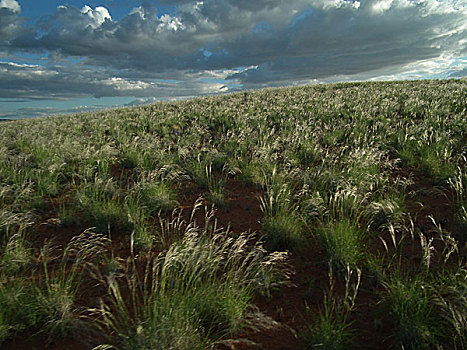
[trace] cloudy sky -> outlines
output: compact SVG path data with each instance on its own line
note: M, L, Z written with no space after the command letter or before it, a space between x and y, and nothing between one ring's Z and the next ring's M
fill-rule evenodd
M135 0L0 0L0 118L15 118L96 109L109 106L132 105L151 101L223 93L236 90L320 82L463 77L467 75L467 0L206 0L202 1L174 0L143 1Z

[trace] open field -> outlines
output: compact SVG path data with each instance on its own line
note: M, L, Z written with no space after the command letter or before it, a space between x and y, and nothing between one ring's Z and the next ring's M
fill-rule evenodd
M467 80L333 84L254 91L87 114L8 122L0 124L0 345L2 349L172 349L467 349Z

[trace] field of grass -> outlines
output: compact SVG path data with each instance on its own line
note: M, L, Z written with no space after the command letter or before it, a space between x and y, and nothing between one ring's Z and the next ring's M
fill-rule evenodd
M270 89L77 115L0 123L0 346L4 349L365 349L467 349L467 80L353 83Z

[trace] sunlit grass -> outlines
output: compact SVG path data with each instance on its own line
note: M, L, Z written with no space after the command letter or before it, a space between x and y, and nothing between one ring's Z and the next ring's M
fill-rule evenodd
M262 320L253 303L258 296L273 299L286 277L283 266L286 251L308 268L308 249L313 246L320 261L312 264L310 275L329 263L337 284L345 283L350 271L354 271L353 280L347 283L344 300L332 287L316 308L304 333L309 348L348 348L357 331L349 319L362 311L348 304L353 285L357 289L361 278L371 295L380 311L388 314L387 341L397 347L466 349L465 246L467 224L465 80L441 81L393 82L336 84L260 90L77 115L18 121L0 124L0 343L23 333L30 334L42 330L48 340L67 339L99 325L116 336L119 346L130 349L205 349L229 339ZM231 203L243 203L231 190L233 183L242 186L257 198L260 212L254 219L260 229L249 234L219 228L212 212L204 218L208 223L203 229L194 224L203 203L216 208L221 214L237 210ZM100 258L72 253L61 233L75 235L91 227L96 236L113 238L113 248L100 251ZM83 277L102 277L95 282L101 290L102 308L94 307L98 320L76 306L83 293ZM431 203L417 203L418 197L425 201L433 186L446 203L447 218L436 212L423 218ZM63 245L48 253L37 243L46 237ZM193 213L184 212L186 198L203 195L202 201L187 204L194 207ZM102 246L92 239L83 249Z

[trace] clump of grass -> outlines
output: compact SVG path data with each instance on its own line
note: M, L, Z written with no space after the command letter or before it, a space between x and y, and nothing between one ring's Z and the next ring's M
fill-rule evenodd
M355 332L351 329L352 323L348 318L355 306L355 302L360 285L361 277L361 271L358 269L353 269L348 265L346 266L345 283L345 290L343 298L336 296L334 291L335 281L332 271L333 269L330 262L329 279L329 289L324 296L324 306L319 310L317 319L309 325L307 330L301 335L305 349L343 350L348 349L352 342ZM307 311L309 315L317 315L308 306Z
M10 217L10 223L14 222L21 225L11 232L7 229L7 235L2 239L6 243L1 247L0 254L0 345L6 340L21 332L33 327L40 322L40 316L37 306L37 294L34 285L24 283L24 279L29 277L33 259L32 250L28 246L25 236L25 227L20 226L25 222L19 217L14 218Z
M70 336L75 336L80 333L89 328L83 320L81 313L76 305L76 301L79 289L82 282L86 266L99 258L108 247L108 239L101 235L95 233L92 229L88 229L81 234L73 238L63 251L57 270L51 268L49 263L51 246L45 245L41 252L41 259L43 263L44 279L44 287L39 286L36 290L37 300L37 310L41 317L41 323L44 325L40 332L44 332L48 335L49 341Z
M0 190L0 204L4 207L8 206L12 209L29 208L34 208L34 202L36 202L36 195L34 188L34 184L30 181L16 181L19 183L7 184L5 183L1 185Z
M132 225L129 221L120 193L117 186L111 179L107 179L96 177L94 181L85 183L82 186L77 192L75 198L78 211L74 213L87 225L94 226L99 233L108 233L110 228L111 232L115 230L123 231L132 229Z
M185 167L191 180L195 182L200 189L207 189L208 191L207 199L217 206L221 207L224 206L225 194L224 186L227 179L227 174L224 173L224 169L225 163L223 162L219 170L218 168L221 164L212 163L207 155L199 153L196 159L188 159Z
M214 174L211 163L205 168L207 183L208 190L209 192L207 198L213 204L218 207L223 207L225 204L225 183L227 179L227 174L223 174L224 168L220 175Z
M341 219L336 221L331 221L319 227L318 234L321 240L322 244L334 267L340 269L348 265L355 268L363 257L362 243L365 232L356 225L345 219Z
M368 193L362 195L355 189L338 188L335 192L330 195L327 200L327 208L328 208L323 221L328 220L328 221L337 220L349 220L356 225L362 224L368 224L365 216L368 203Z
M154 181L154 179L143 179L137 183L136 187L132 190L133 194L137 201L139 206L144 207L144 209L148 215L155 217L160 213L165 214L170 213L177 204L176 198L176 194L166 181Z
M202 197L195 201L188 223L182 216L183 212L177 208L174 209L170 218L164 218L159 215L159 228L156 233L156 242L160 245L163 250L170 249L171 245L181 240L187 232L196 231L197 227L194 221L194 217L196 213L203 205L204 200ZM206 229L210 229L213 211L208 212L205 206L205 219Z
M261 189L265 185L264 180L264 174L265 168L269 168L270 164L263 164L262 162L240 161L241 165L240 164L241 171L238 177L242 184L247 185L251 185Z
M78 211L77 208L71 205L65 204L61 204L58 208L57 213L57 217L61 226L64 227L69 227L80 224L80 216Z
M136 198L129 198L125 206L126 211L128 216L128 221L132 224L131 243L131 248L132 252L135 248L139 250L149 250L152 246L154 242L155 238L154 229L151 227L150 222L151 218L147 211L145 207L142 206Z
M231 176L235 176L240 171L238 167L232 166L227 163L223 163L223 165L220 170L214 163L210 163L205 166L205 177L202 181L201 189L203 187L205 181L208 192L206 199L208 200L217 207L224 207L226 203L225 202L225 198L226 194L225 185L230 175ZM200 183L198 180L198 186Z
M432 290L433 294L432 300L436 309L436 315L442 319L437 318L437 321L442 323L443 329L441 336L446 346L455 349L465 349L467 342L467 271L464 267L460 267L457 272L441 276L440 280L439 287Z
M11 275L15 275L22 271L26 270L31 261L32 252L25 241L24 232L20 231L10 237L7 242L4 248L0 257L0 268L2 272Z
M429 287L421 280L417 278L413 279L403 279L395 278L385 285L388 291L387 301L390 306L390 312L394 321L394 332L392 336L393 340L397 345L407 349L426 349L433 348L436 344L436 338L439 334L440 329L437 324L437 319L435 311L430 301Z
M265 231L265 237L267 248L273 251L290 250L297 249L303 241L302 229L302 225L301 221L298 217L298 213L293 201L290 189L277 174L275 168L271 176L266 178L266 193L260 198L260 207L264 216L263 230Z
M22 331L32 328L39 323L41 316L38 310L38 305L36 297L35 287L26 285L19 278L15 278L8 280L4 280L8 277L2 273L0 277L2 280L0 284L0 345L6 340L11 338Z
M199 188L203 189L207 189L209 184L208 174L207 169L209 166L209 161L205 159L205 155L199 152L196 158L191 158L187 157L184 161L185 161L184 168L188 174L189 178L197 184Z
M460 238L463 242L467 241L467 173L460 168L458 168L456 176L449 178L448 182L451 188L455 191L456 197L456 204L457 210L456 217L459 228Z
M369 205L366 211L366 215L370 226L376 229L379 229L387 227L390 225L398 225L403 224L407 216L404 202L405 200L400 194L399 196L395 195L392 199L388 196L379 200L372 201Z
M305 349L343 350L348 348L349 342L353 335L353 333L350 329L350 325L347 319L347 314L342 311L335 299L324 297L324 306L320 311L315 325L310 327L308 334L302 335ZM307 309L308 313L312 313L312 309Z
M21 238L23 240L27 234L27 230L34 224L36 219L35 215L31 212L22 212L18 213L13 211L0 209L0 243L7 245L13 236L17 235L17 238Z
M394 228L392 228L393 244L396 250L403 247L404 236L410 235L413 242L418 240L420 244L421 260L418 267L407 265L402 258L402 252L395 253L392 260L387 261L381 261L380 272L380 281L386 292L382 299L383 310L392 316L392 328L391 339L396 346L408 349L422 349L443 348L464 349L467 332L467 325L465 315L467 311L467 300L465 296L467 275L461 260L457 267L453 266L446 268L446 262L459 253L456 240L449 234L443 231L439 225L431 218L439 236L435 236L442 242L442 250L435 250L435 237L427 238L422 232L415 231L413 224L402 233L402 238L396 239ZM434 269L434 259L443 264ZM387 243L385 245L387 253L390 254Z
M314 215L317 222L316 232L324 250L329 258L333 267L339 270L348 265L354 268L358 265L363 257L364 247L364 239L367 235L367 230L362 224L366 223L367 219L366 210L366 198L351 190L341 189L332 195L326 200L320 198L319 194L313 198L308 200L306 205L308 210L316 211Z
M295 217L289 214L283 214L277 216L264 218L263 229L266 234L265 238L266 240L266 245L270 251L275 251L296 250L304 240L302 233L301 222Z
M117 334L127 349L162 349L173 348L182 349L205 348L245 327L259 327L272 322L254 310L251 303L254 294L259 291L268 291L286 280L287 274L283 267L285 255L281 253L267 254L258 243L251 245L246 235L230 239L225 232L209 229L201 231L189 225L181 239L170 244L169 248L156 259L149 259L143 274L139 273L134 261L128 263L124 281L112 278L106 280L109 294L100 310L94 310L102 315L101 326L109 328ZM129 290L129 297L123 297L123 290Z
M305 138L298 143L297 149L291 152L290 156L292 160L296 162L297 166L302 167L310 166L317 163L321 160L322 156L322 150L319 144L318 144L312 139Z
M429 128L419 128L415 132L420 133L416 136L413 134L414 130L410 131L406 130L403 139L398 148L398 154L404 164L417 168L420 172L429 176L433 181L441 183L454 175L456 170L456 164L452 162L453 156L453 149L452 140L449 139L448 136L439 130L429 130Z

